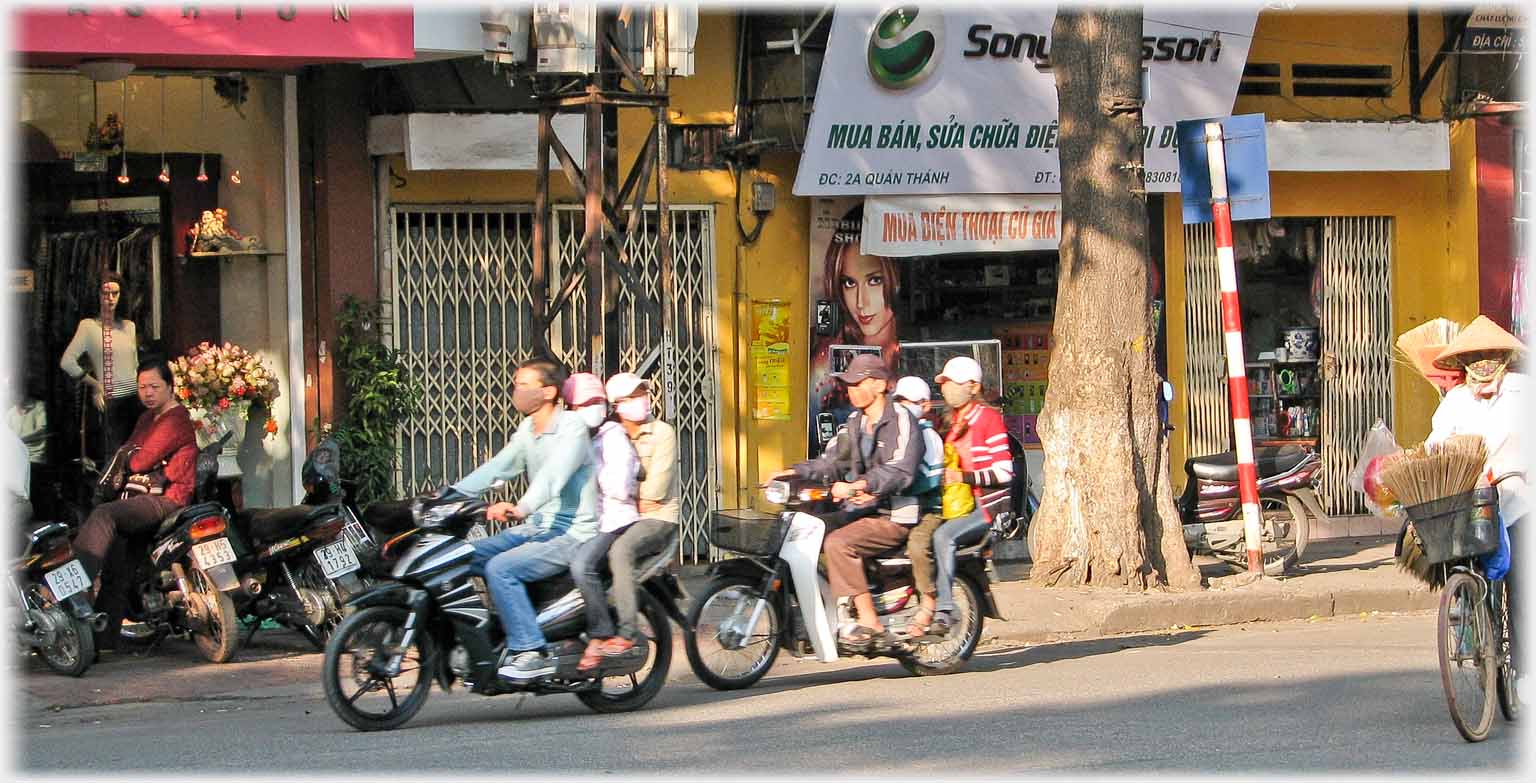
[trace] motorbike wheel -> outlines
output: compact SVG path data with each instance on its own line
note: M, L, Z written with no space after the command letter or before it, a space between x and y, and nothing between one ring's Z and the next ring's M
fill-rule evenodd
M429 695L433 657L431 637L420 629L415 636L415 660L410 660L411 650L401 650L399 646L406 632L405 624L409 611L401 607L375 606L358 611L343 621L326 645L323 664L323 685L329 705L344 722L360 731L393 730L411 719L421 708ZM402 656L399 670L393 676L382 670L396 653ZM403 700L397 690L396 681L407 679ZM370 695L384 698L367 699Z
M691 608L688 616L690 632L685 628L685 650L692 671L706 684L718 690L744 689L754 684L771 668L778 653L781 622L776 606L768 599L756 626L743 632L730 624L743 624L750 619L755 604L761 597L758 586L742 576L723 576L712 581Z
M665 610L654 596L642 589L639 593L640 632L649 640L650 654L645 666L631 674L603 679L598 689L583 691L577 694L580 701L596 713L620 713L636 710L644 706L657 695L665 683L672 662L672 630Z
M956 609L951 615L955 621L944 638L938 641L918 643L913 653L900 659L902 666L910 673L919 676L931 676L949 674L963 668L979 644L983 622L981 611L980 590L966 573L955 576L954 587Z
M209 661L215 663L225 663L232 659L239 643L239 630L236 611L231 597L217 588L205 572L195 568L188 571L188 580L195 593L185 598L203 603L203 630L193 632L192 637L201 654Z
M1286 495L1284 509L1269 507L1261 509L1265 540L1262 544L1263 571L1266 576L1277 577L1286 573L1296 565L1309 542L1309 515L1300 499L1292 495ZM1246 554L1239 550L1231 557L1222 558L1236 574L1247 571Z
M65 676L77 677L83 674L93 663L96 653L93 633L88 623L72 616L61 606L53 605L43 610L48 613L56 626L54 644L36 649L44 662L52 671Z

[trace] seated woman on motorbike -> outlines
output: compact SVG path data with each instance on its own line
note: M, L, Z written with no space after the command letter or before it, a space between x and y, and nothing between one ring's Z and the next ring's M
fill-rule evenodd
M1013 464L1001 413L981 401L981 366L971 357L951 357L935 380L949 409L944 416L945 444L952 447L958 459L958 467L945 467L944 478L946 497L950 486L963 485L976 500L930 524L919 525L907 543L915 585L921 597L921 607L908 626L908 638L944 636L954 619L953 579L956 567L956 550L960 542L972 542L980 537L991 523L990 511L979 501L987 488L1008 487L1013 479Z
M1466 382L1447 391L1433 417L1429 443L1438 443L1453 435L1466 434L1482 436L1487 453L1486 472L1496 484L1499 495L1499 512L1505 533L1500 550L1489 557L1485 565L1490 579L1505 579L1511 618L1515 617L1519 603L1516 574L1512 558L1521 521L1530 515L1531 501L1525 474L1526 460L1521 437L1522 419L1529 413L1531 402L1526 396L1527 375L1510 367L1527 352L1520 340L1483 315L1478 317L1455 337L1434 362L1442 370L1464 369ZM1513 646L1520 651L1513 622L1509 631ZM1517 664L1516 671L1526 671Z
M607 381L605 392L639 463L639 483L635 502L639 517L627 525L609 530L610 518L604 513L599 534L577 556L572 565L572 575L581 590L587 609L589 644L577 668L584 670L598 667L603 656L620 655L632 649L639 636L637 589L635 569L638 558L659 553L676 532L679 508L676 486L676 436L672 426L652 417L648 383L633 373L618 373ZM612 576L612 589L618 620L617 630L608 611L600 580L599 565L606 554ZM607 454L624 452L616 445L607 445L609 423L597 441L605 456L599 458L599 479L601 483Z
M94 599L94 606L108 617L106 629L98 634L97 649L115 650L126 607L134 563L130 561L126 544L119 536L138 537L154 532L165 517L188 503L193 497L197 451L192 423L187 409L175 401L172 369L164 359L150 358L139 364L137 376L138 398L147 410L140 416L132 432L118 452L118 459L126 459L126 485L120 490L132 496L100 504L93 509L79 531L74 546L86 571L99 579L100 586Z
M856 612L856 625L840 632L843 643L863 647L885 633L869 590L863 558L904 543L910 530L919 520L919 500L906 493L923 460L924 448L919 423L905 407L888 402L886 391L890 374L879 356L865 353L854 358L845 371L832 376L845 386L855 410L819 458L803 461L775 475L780 478L791 476L830 483L832 497L844 503L836 520L825 520L830 530L838 522L848 522L825 537L824 548L831 591L838 597L847 597Z
M607 599L599 574L601 564L616 540L639 518L635 495L640 467L635 451L622 427L610 416L602 380L590 373L577 373L566 382L564 393L567 405L591 427L598 500L598 532L577 550L571 561L569 570L582 595L586 611L590 641L578 666L582 669L592 669L599 665L604 653L618 655L633 646L633 642L613 634Z

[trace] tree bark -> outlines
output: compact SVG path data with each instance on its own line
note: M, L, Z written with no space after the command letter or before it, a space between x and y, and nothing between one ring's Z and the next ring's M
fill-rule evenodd
M1139 6L1093 9L1061 7L1053 25L1051 55L1060 108L1059 148L1063 219L1054 340L1046 401L1037 426L1045 454L1042 505L1035 519L1033 581L1044 586L1113 586L1136 590L1158 587L1198 588L1200 579L1185 546L1169 479L1168 452L1157 407L1161 380L1156 371L1146 212L1140 168L1142 11Z

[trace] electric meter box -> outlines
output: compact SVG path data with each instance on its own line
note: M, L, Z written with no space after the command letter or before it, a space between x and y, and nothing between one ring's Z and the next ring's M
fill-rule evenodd
M600 3L595 0L541 0L534 5L533 20L536 72L551 74L591 74L596 68L598 38L597 17ZM694 71L694 48L698 26L698 2L674 2L667 3L670 73L674 76L691 76ZM655 64L650 44L652 16L649 3L621 6L619 28L619 42L633 62L639 62L645 75L655 74Z
M526 5L494 5L486 8L481 12L482 45L485 60L506 65L517 65L528 62L532 9Z

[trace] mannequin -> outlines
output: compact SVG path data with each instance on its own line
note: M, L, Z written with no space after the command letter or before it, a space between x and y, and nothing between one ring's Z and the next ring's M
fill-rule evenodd
M80 382L100 424L97 435L85 448L100 463L115 452L121 443L130 435L142 408L138 400L135 377L138 358L136 326L132 321L116 318L116 310L123 291L123 280L118 274L109 271L103 274L100 289L100 317L82 319L60 362L60 366L70 378ZM81 364L82 354L87 358L89 368ZM98 444L102 447L98 453L93 448Z

